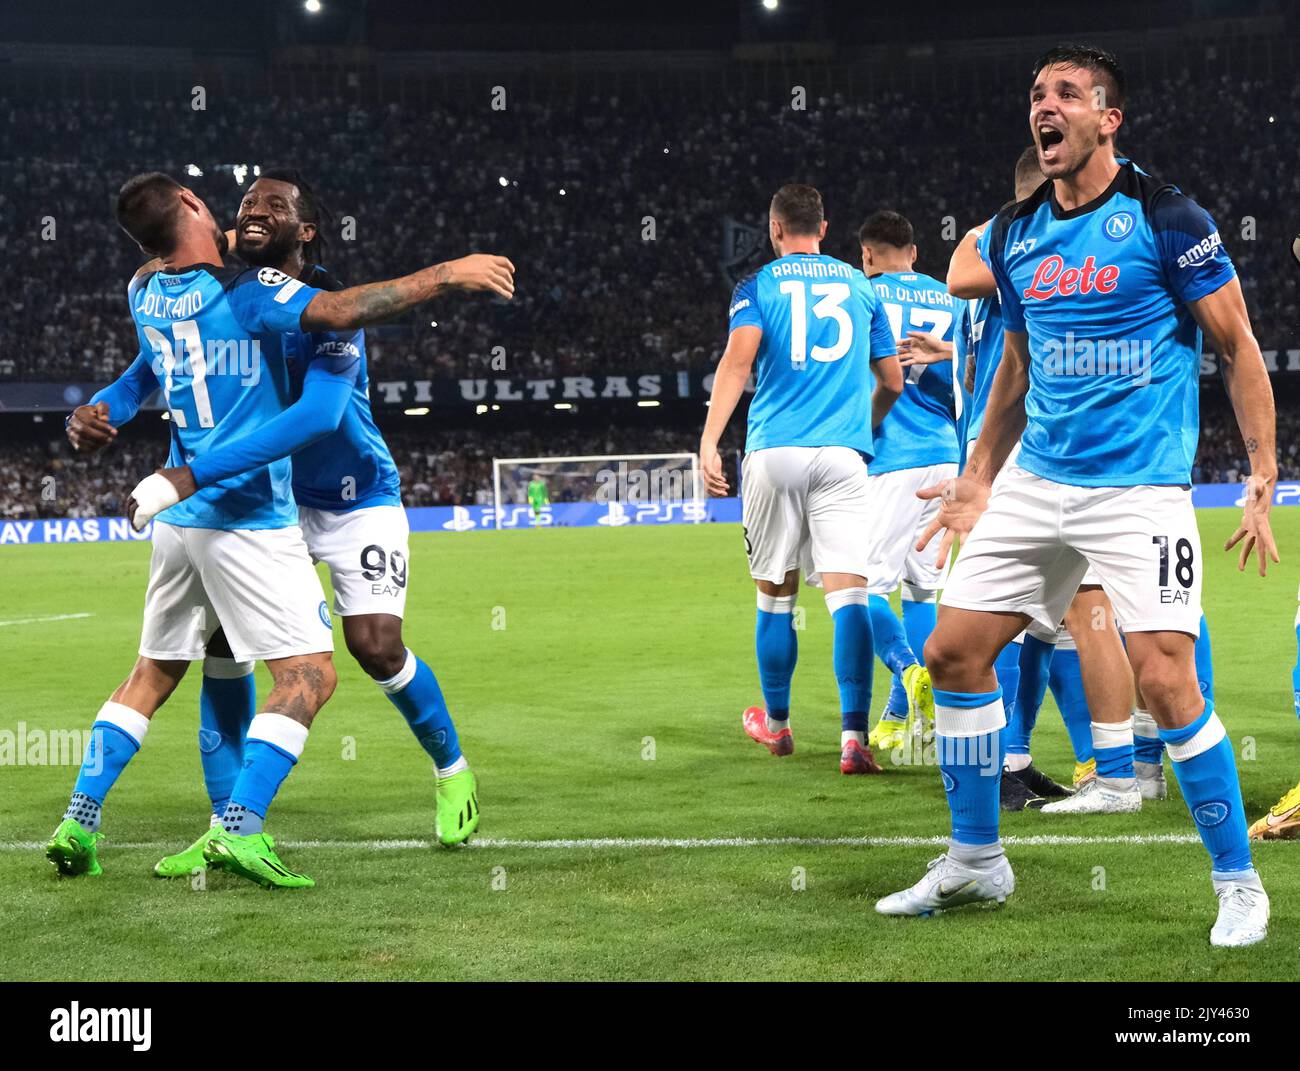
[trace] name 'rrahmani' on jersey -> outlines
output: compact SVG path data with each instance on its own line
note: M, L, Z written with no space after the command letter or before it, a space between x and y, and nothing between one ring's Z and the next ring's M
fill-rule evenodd
M1198 401L1201 331L1186 304L1214 292L1236 276L1212 217L1175 187L1158 182L1125 159L1108 188L1095 200L1070 211L1058 206L1051 181L1043 184L1032 196L1000 212L989 228L988 260L998 285L1005 330L1028 333L1029 385L1019 465L1042 478L1077 486L1189 485L1199 431Z
M948 293L945 285L924 273L882 273L870 279L896 338L904 338L910 330L931 333L954 345L954 358L929 365L914 365L905 370L903 394L894 403L879 428L874 429L875 455L870 469L873 476L904 469L959 462L960 452L957 424L960 388L957 369L964 367L965 338L958 328L962 302Z
M152 355L151 368L162 390L170 419L169 467L185 466L212 450L263 425L287 407L292 397L282 345L283 333L300 331L301 312L319 291L272 268L248 269L199 264L168 272L152 272L133 280L127 293L142 351ZM193 496L159 513L158 519L177 526L219 529L261 529L286 527L298 523L297 506L291 493L291 461L286 458L199 489Z
M735 289L729 313L729 330L744 326L760 327L762 336L755 362L756 389L748 411L746 451L785 446L846 446L872 458L871 401L875 381L870 362L896 354L895 340L877 296L861 270L825 254L796 253L775 259L739 283Z

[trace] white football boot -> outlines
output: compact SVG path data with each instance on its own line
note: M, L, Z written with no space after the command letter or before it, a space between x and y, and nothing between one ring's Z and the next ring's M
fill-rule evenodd
M957 862L945 854L929 862L926 874L913 886L880 899L876 904L876 911L881 914L895 916L927 917L961 905L989 900L1003 903L1015 888L1014 875L1005 854L990 868L976 868Z
M1143 795L1136 782L1126 791L1117 789L1105 783L1098 777L1085 782L1074 795L1064 799L1054 801L1039 809L1041 814L1089 814L1137 812L1141 810Z
M1220 904L1218 916L1210 935L1210 945L1218 947L1244 947L1260 942L1266 937L1270 910L1269 899L1258 878L1254 877L1238 880L1214 880L1213 885Z
M1134 761L1134 769L1137 783L1142 799L1162 800L1167 797L1168 791L1163 765L1159 763L1149 763Z

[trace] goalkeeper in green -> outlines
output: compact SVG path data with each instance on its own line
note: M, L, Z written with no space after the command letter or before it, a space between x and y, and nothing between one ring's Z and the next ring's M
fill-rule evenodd
M535 523L542 509L550 505L547 486L546 482L540 474L533 474L527 486L527 498L530 509L530 516Z

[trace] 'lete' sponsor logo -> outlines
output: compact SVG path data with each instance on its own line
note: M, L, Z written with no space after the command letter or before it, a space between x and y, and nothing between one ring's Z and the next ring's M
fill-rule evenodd
M1063 258L1058 255L1051 255L1040 262L1036 269L1031 284L1023 293L1026 299L1046 299L1057 295L1066 296L1090 293L1095 290L1100 293L1111 293L1117 288L1121 268L1117 265L1104 265L1098 268L1094 256L1088 256L1081 267L1066 267Z

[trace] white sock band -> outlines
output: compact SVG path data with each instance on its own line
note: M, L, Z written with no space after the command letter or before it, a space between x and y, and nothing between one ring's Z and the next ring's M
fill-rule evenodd
M402 669L394 676L386 680L376 682L381 689L387 693L394 693L402 690L410 683L416 673L417 660L408 647L405 651L406 657Z
M1186 761L1213 748L1226 737L1226 731L1216 712L1213 712L1200 730L1189 739L1181 743L1167 742L1166 748L1171 761L1178 762Z
M1147 710L1135 709L1133 717L1133 730L1135 737L1141 737L1145 739L1159 739L1158 727L1152 715Z
M771 596L758 591L757 598L757 605L758 609L768 613L785 614L791 614L797 600L797 593L784 596Z
M95 720L112 724L132 738L138 746L142 744L150 724L150 719L131 708L111 700L104 703L96 716Z
M285 715L274 712L262 712L255 715L250 724L246 737L247 741L258 740L272 745L291 755L295 760L301 756L308 736L308 728Z
M931 603L937 600L937 591L919 587L909 582L905 581L901 584L900 597L902 601L917 603Z
M1133 747L1133 720L1131 716L1122 722L1116 723L1099 723L1094 721L1090 723L1092 744L1095 749L1109 749L1119 747Z
M869 605L870 594L866 587L853 587L825 593L825 600L828 611L832 615L844 606L859 604L865 606Z
M966 738L983 735L999 730L1007 724L1002 698L1000 696L994 700L978 707L959 707L935 704L935 732L941 735L959 738Z
M202 672L204 676L216 679L238 679L253 673L255 664L251 661L246 662L218 656L207 655L204 659Z

